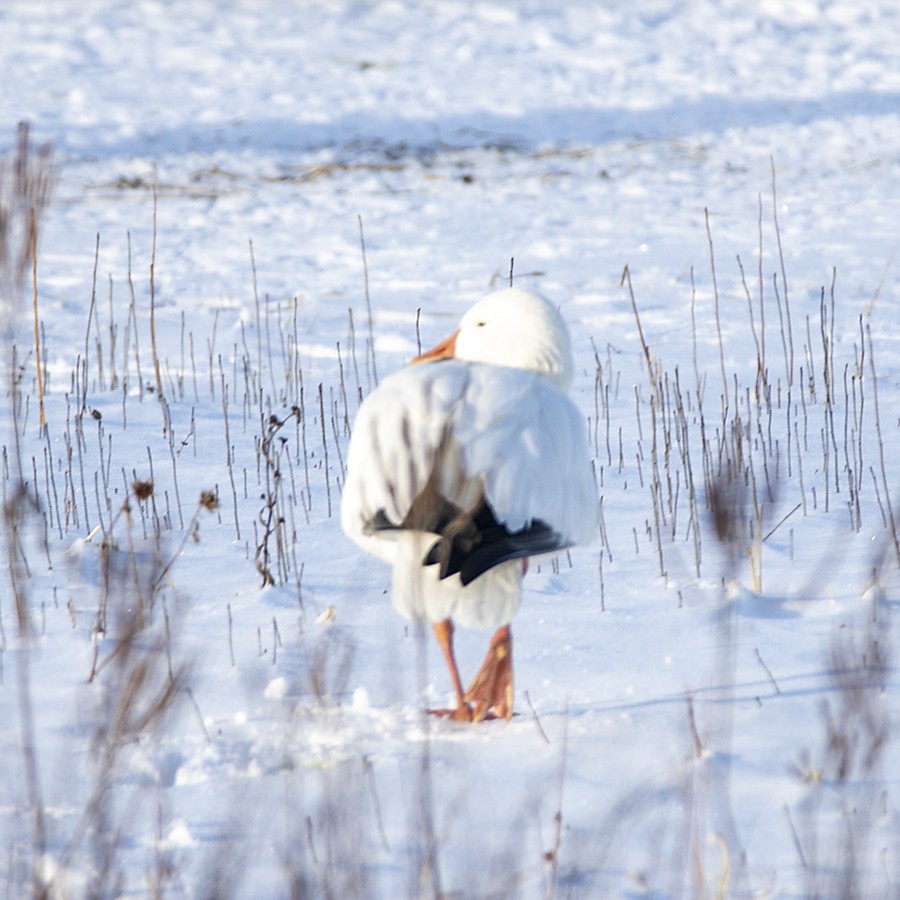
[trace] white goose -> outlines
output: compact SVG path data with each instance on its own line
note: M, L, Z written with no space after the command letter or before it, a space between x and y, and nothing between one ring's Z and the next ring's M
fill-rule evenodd
M567 394L574 368L569 331L554 305L535 293L511 288L486 295L464 315L456 333L413 362L447 361L408 367L385 379L362 403L354 425L342 502L342 528L360 547L393 565L393 604L407 618L430 621L449 668L457 700L456 709L435 711L466 722L513 715L513 688L510 620L518 609L527 559L591 541L597 529L598 501L589 456L585 421ZM454 620L467 627L496 628L485 662L468 689L463 690L452 645Z

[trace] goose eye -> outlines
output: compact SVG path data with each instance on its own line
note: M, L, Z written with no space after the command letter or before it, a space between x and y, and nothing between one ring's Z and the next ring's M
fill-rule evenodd
M479 328L486 326L486 322L484 321L480 321L476 323L476 327L480 327Z

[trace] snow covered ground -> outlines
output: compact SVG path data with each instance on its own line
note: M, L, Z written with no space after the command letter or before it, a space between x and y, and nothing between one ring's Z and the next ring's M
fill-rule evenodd
M40 230L36 277L45 431L40 426L31 275L4 312L16 346L15 426L8 360L4 362L3 526L11 576L0 594L2 747L0 871L6 895L97 896L650 896L895 897L900 889L897 518L900 514L900 271L900 10L888 0L517 2L159 2L7 0L0 10L0 153L12 159L19 120L53 146L57 183ZM447 333L472 300L508 279L512 257L515 280L557 300L573 331L578 367L574 395L588 420L604 519L596 544L530 570L522 609L514 622L518 717L469 729L422 716L425 706L445 703L450 684L434 646L389 608L389 575L342 536L336 514L352 415L374 382ZM487 635L458 634L464 678L481 660ZM31 503L14 500L19 458ZM133 497L133 481L153 481L152 497Z

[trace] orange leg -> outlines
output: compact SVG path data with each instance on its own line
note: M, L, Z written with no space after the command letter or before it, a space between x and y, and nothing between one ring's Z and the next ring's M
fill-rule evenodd
M464 701L473 704L471 719L474 723L491 717L490 711L499 718L510 718L513 713L513 682L511 629L508 624L498 628L491 640L487 656L469 688L462 697Z
M433 630L449 670L457 698L457 708L453 710L435 710L431 711L434 715L447 716L457 721L472 722L472 712L465 698L453 648L453 637L454 627L451 619L446 619L433 624Z

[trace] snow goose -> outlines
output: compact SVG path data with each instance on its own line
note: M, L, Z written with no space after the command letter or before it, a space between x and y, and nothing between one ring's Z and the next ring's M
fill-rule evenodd
M393 566L392 593L395 609L409 619L430 622L449 668L456 696L456 709L435 711L465 722L513 715L511 620L520 605L522 579L529 559L591 541L597 526L598 506L584 419L567 395L574 369L568 328L554 305L534 292L511 288L489 294L469 308L452 336L415 359L414 364L386 378L362 403L353 428L342 500L342 528L359 546ZM467 690L463 689L453 650L454 621L468 628L496 628L484 663Z

